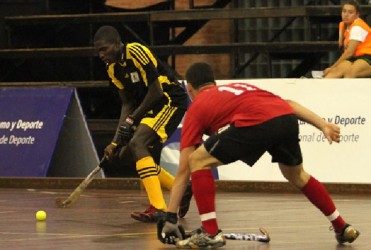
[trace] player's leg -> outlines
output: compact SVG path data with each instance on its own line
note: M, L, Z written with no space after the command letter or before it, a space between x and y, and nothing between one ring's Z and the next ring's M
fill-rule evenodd
M191 172L192 183L192 187L196 202L199 212L201 219L202 225L209 234L214 235L218 230L218 226L216 218L215 205L215 187L214 178L212 172L212 168L221 165L221 162L207 152L203 144L196 151L192 153L189 159L189 164Z
M168 189L166 190L171 190L174 180L174 176L172 176L167 170L159 166L161 159L161 154L163 146L163 143L159 140L157 140L154 145L149 148L150 153L152 156L156 164L157 173L161 186L162 187Z
M108 161L106 161L102 164L102 168L106 177L138 177L137 170L136 172L135 165L135 160L132 155L130 151L126 149L126 146L122 146L122 147L117 149L116 151Z
M157 173L161 186L165 188L170 191L174 182L174 176L170 174L167 170L161 167L160 165L156 164L156 167Z
M176 130L182 119L186 110L187 109L175 107L167 105L158 105L153 108L153 113L142 119L141 124L144 124L151 128L158 136L161 142L161 143L165 143L167 140L174 132ZM161 185L170 190L172 185L174 181L174 176L168 173L165 169L161 168L161 166L157 165L158 176L160 181Z
M272 124L276 129L272 130L271 139L277 142L268 151L272 156L272 162L278 162L281 171L283 175L287 180L304 194L312 204L316 206L328 219L332 224L336 232L337 238L340 243L347 241L349 242L353 241L356 237L352 239L346 240L340 239L338 236L343 234L343 230L350 229L338 212L330 196L324 186L318 181L304 170L302 164L303 160L298 137L299 129L296 116L290 115L275 119ZM358 234L356 230L352 230L353 235Z
M211 169L220 165L220 161L208 153L202 144L197 150L193 152L189 158L189 164L191 172L192 184L192 188L198 209L202 225L202 227L194 234L189 238L177 242L177 247L182 248L214 248L224 246L226 242L225 238L221 230L219 230L216 217L215 204L215 187L214 178L212 174Z
M282 173L285 178L305 195L311 203L317 207L327 218L331 223L336 233L336 237L339 243L352 242L358 237L359 233L358 231L344 221L329 194L323 184L307 173L303 168L302 164L295 166L288 166L284 164L280 163L279 166Z
M331 222L338 236L345 229L347 224L344 221L337 210L329 194L323 185L304 170L302 164L303 160L299 142L299 127L296 115L288 115L272 120L270 125L272 126L270 137L272 145L268 151L272 156L272 162L278 162L281 171L283 175L289 182L303 193Z
M163 196L161 187L160 182L158 176L158 167L149 151L149 147L154 144L155 141L158 140L158 135L151 128L146 125L140 124L137 128L135 133L128 145L132 152L136 160L136 169L138 174L141 179L147 193L148 198L150 203L150 207L146 211L142 212L133 212L130 216L134 219L145 222L156 222L162 215L166 209L166 204Z
M275 141L268 132L273 130L269 122L254 126L237 128L233 125L231 125L220 133L210 136L196 151L192 153L189 160L192 182L192 187L202 223L202 230L204 231L194 235L187 240L178 242L178 245L184 245L193 247L198 241L204 242L206 246L219 246L225 244L225 240L221 235L221 231L218 226L215 209L215 189L214 180L211 169L222 164L226 164L241 160L251 166L258 160L271 145L266 143L269 140Z
M149 146L153 144L156 140L160 140L163 143L168 139L175 130L183 117L185 109L160 104L153 107L153 112L142 119L130 143L130 147L137 160L137 164L136 165L138 173L142 180L148 195L151 205L149 212L132 214L132 217L136 219L144 218L151 218L151 211L162 211L166 210L166 204L164 200L161 188L161 183L170 190L175 178L157 164L156 164L152 156L148 151ZM159 218L153 218L152 222L155 221ZM138 218L138 214L142 215Z
M155 107L153 115L151 117L147 117L142 120L142 123L148 126L153 128L161 139L162 144L163 143L174 134L183 118L186 111L185 107L174 107L166 105L164 106L159 106ZM179 211L178 213L179 217L184 217L189 209L190 203L192 196L192 188L190 184L188 184L179 206ZM172 186L174 181L174 177L170 174L163 168L158 165L157 167L158 171L158 177L162 186L170 190Z

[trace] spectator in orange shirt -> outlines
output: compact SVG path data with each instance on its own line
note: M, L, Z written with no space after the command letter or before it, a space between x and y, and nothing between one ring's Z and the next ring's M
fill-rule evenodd
M343 21L339 23L339 47L343 47L344 51L338 60L331 66L324 70L324 78L362 78L371 76L371 29L367 24L367 23L360 18L360 5L354 0L344 1L342 5L342 11L341 16Z

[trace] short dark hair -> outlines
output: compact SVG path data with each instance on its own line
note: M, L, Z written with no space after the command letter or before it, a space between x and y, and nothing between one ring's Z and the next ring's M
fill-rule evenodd
M94 42L96 42L102 40L112 44L115 43L121 42L121 38L119 33L118 33L117 29L111 26L101 26L97 31L94 36Z
M347 0L343 2L341 6L343 9L344 5L350 5L354 6L355 9L357 13L360 13L361 12L361 8L359 2L355 0Z
M187 69L185 77L186 77L187 83L191 84L195 89L197 89L204 85L208 83L215 83L215 80L213 71L210 65L204 62L198 62L193 64Z

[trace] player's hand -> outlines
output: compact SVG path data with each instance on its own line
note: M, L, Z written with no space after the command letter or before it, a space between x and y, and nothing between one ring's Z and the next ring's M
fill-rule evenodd
M323 127L322 131L324 134L324 135L330 144L332 144L332 142L336 142L339 143L340 141L340 127L332 123L327 122L325 126Z
M157 224L157 234L158 238L162 243L167 244L176 244L177 241L182 240L185 238L185 232L183 226L177 223L177 217L176 213L169 213L168 211L165 218L159 220ZM175 216L175 222L174 219L174 214Z
M116 145L112 143L107 146L106 147L104 150L104 154L105 158L109 161L111 161L113 157L116 150L117 145Z
M129 116L128 116L124 122L120 125L118 132L118 137L121 143L122 144L124 145L128 143L132 137L134 133L134 129L133 127L134 123L134 119Z

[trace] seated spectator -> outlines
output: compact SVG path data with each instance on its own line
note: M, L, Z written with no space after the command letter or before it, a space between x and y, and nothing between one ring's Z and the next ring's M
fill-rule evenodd
M343 47L343 52L339 59L331 66L324 70L324 78L362 78L371 76L371 29L367 24L367 23L360 18L360 6L356 1L352 0L346 1L342 4L342 11L341 16L343 21L339 23L339 48Z

